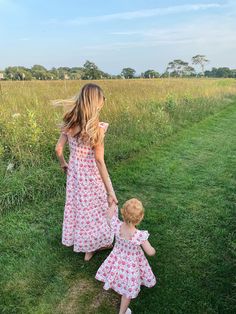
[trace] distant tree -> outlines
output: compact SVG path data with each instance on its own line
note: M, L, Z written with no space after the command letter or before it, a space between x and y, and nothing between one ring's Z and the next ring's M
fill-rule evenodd
M25 67L19 67L20 74L21 78L21 80L32 80L32 74L30 69Z
M145 71L144 73L142 73L141 77L148 78L156 78L160 77L160 74L154 70L149 70Z
M70 78L74 80L78 79L82 79L81 78L83 74L83 68L81 67L72 67L70 70Z
M70 68L68 67L59 67L58 69L57 67L58 77L60 80L69 79L70 77Z
M170 76L170 73L167 71L163 72L160 76L162 78L166 78Z
M31 72L30 69L20 66L16 66L12 67L7 67L4 72L4 75L7 80L31 80L32 78Z
M134 76L136 72L134 69L130 68L123 68L121 72L121 77L122 75L125 79L129 79L134 78Z
M204 75L208 77L217 77L217 68L214 67L210 70L208 70L204 72Z
M37 79L44 80L50 79L50 75L45 67L44 67L40 65L34 65L31 69L32 76Z
M227 67L222 67L218 68L217 72L217 76L219 77L223 77L228 78L233 77L231 70Z
M199 65L200 65L202 72L203 76L204 75L205 69L205 64L209 62L209 61L206 57L205 55L195 55L197 56L193 56L192 59L192 64Z
M8 79L13 80L18 79L17 67L7 67L8 68L5 68L4 72L4 76L8 81Z
M51 80L58 80L59 78L59 74L57 68L53 67L52 69L48 71L48 72L50 76Z
M213 67L212 70L209 70L204 72L205 76L210 77L215 77L232 78L236 78L236 70L232 70L227 67L223 67L217 68Z
M183 72L183 76L187 76L187 77L191 76L195 76L196 74L195 69L192 67L188 65L189 66L184 67Z
M92 80L97 79L101 79L102 73L102 71L98 68L96 64L92 62L87 60L83 66L83 70L81 78L86 80L90 79Z
M168 63L168 65L166 71L170 73L168 74L171 76L180 76L182 77L189 67L188 62L183 61L179 59L176 59Z
M110 79L114 78L111 74L104 72L101 73L101 78L104 79Z
M236 69L231 69L232 77L235 78L236 78Z

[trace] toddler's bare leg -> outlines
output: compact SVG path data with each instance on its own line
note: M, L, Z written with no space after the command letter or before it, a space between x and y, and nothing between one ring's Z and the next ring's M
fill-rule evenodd
M131 299L129 299L124 296L122 296L121 301L119 314L125 314L127 310L130 303Z

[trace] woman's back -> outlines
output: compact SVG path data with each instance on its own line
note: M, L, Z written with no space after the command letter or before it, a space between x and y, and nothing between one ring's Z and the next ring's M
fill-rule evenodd
M79 129L74 129L72 130L71 130L66 133L68 141L70 152L69 168L68 170L69 172L71 168L74 168L74 171L77 172L79 171L80 173L85 171L85 177L88 177L89 173L92 176L96 176L96 179L101 180L99 172L96 164L94 150L91 146L89 142L84 142L79 135ZM108 127L108 123L102 122L101 121L98 125L106 131Z

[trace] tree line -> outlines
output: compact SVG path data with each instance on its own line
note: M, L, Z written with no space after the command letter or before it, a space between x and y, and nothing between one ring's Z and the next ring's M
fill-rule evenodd
M197 55L191 58L191 64L180 59L176 59L168 63L166 70L162 73L152 69L147 70L140 75L136 75L135 69L129 67L123 68L120 74L116 75L112 75L102 71L95 63L87 60L82 67L61 67L57 68L53 67L52 69L48 70L41 65L35 65L30 68L19 66L7 67L1 74L0 78L6 80L66 80L64 79L72 80L83 79L81 80L106 79L118 79L147 78L170 77L197 77L201 76L210 77L225 77L236 78L236 69L231 69L227 67L213 68L210 70L205 70L205 65L210 61L203 55ZM200 68L200 72L196 70ZM197 69L194 68L195 65Z

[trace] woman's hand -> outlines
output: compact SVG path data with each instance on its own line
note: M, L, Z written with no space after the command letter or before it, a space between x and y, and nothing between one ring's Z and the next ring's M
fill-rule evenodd
M67 173L68 168L68 164L66 162L62 164L61 163L61 168L64 173Z
M110 205L107 211L107 216L110 221L114 215L116 211L116 204L113 202L111 206Z
M114 192L109 192L107 196L107 199L109 207L111 207L111 206L113 203L118 204L118 201Z

